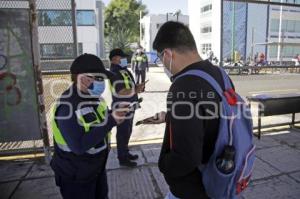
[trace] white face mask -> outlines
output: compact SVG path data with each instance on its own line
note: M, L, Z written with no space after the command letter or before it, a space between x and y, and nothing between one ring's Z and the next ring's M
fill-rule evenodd
M172 50L171 52L171 59L169 65L169 67L168 67L164 64L165 52L163 55L163 61L162 61L164 65L165 69L165 72L170 79L171 79L172 75L173 77L172 70L172 64L173 60L172 55Z

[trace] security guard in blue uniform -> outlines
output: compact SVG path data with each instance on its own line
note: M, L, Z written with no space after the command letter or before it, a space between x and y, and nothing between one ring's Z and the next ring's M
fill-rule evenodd
M101 95L105 88L105 78L109 78L113 75L104 68L102 61L96 56L88 54L83 54L74 60L70 68L72 81L75 82L61 96L58 100L52 111L52 129L54 137L54 154L51 162L51 166L54 171L56 183L60 188L60 192L64 199L108 199L108 190L106 172L105 167L108 156L110 145L110 132L113 127L121 123L123 119L121 117L127 114L123 106L123 111L110 111Z
M138 97L137 93L142 92L145 88L145 84L136 85L132 74L127 68L127 55L122 50L117 48L112 50L109 55L111 63L110 71L114 73L114 77L112 81L114 90L118 95L113 94L113 103L112 107L117 106L120 101L126 101L131 103L138 102ZM138 107L138 103L134 108L134 109L131 113L129 118L124 121L121 125L117 126L117 132L116 136L119 163L121 166L134 167L138 164L133 161L138 159L138 155L134 155L129 152L128 144L132 131L134 112L134 110Z

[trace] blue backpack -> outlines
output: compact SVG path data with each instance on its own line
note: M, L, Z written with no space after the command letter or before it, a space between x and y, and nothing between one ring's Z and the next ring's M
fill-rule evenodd
M191 75L197 76L207 81L215 90L221 98L220 113L221 115L218 136L216 141L214 150L207 164L198 166L202 174L202 180L207 194L210 198L217 199L234 199L248 186L254 165L255 157L255 146L253 143L253 129L251 113L244 100L233 90L231 82L228 76L224 70L220 68L223 78L225 86L225 92L213 77L206 73L200 70L190 70L176 78L177 79L182 76ZM235 153L233 158L234 160L234 169L228 173L221 172L217 165L217 161L224 152L224 148L229 147L234 149Z

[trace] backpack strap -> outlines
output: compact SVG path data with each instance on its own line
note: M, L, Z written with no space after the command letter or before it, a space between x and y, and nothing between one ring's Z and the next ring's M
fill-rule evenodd
M225 91L226 90L234 89L233 88L232 84L227 74L224 69L219 67L220 70L222 75L225 87Z
M219 84L212 76L205 72L200 70L190 70L178 76L174 79L174 82L180 78L187 75L192 75L197 76L207 81L215 90L222 99L224 98L224 94L223 96L224 91L223 90Z

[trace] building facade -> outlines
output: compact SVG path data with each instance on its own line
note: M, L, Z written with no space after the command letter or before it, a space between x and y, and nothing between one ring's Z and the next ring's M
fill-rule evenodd
M38 26L41 59L70 59L74 57L72 20L71 1L51 0L51 1L39 0L37 4L38 6ZM104 23L103 14L104 4L98 0L76 0L76 14L77 32L78 54L87 53L95 54L100 57L104 57Z
M145 16L140 20L141 30L141 40L140 45L144 48L146 52L152 52L153 50L152 45L158 31L163 24L168 21L178 21L183 23L188 26L189 24L189 17L186 15L179 15L177 16L173 14L169 13L164 15L163 14L157 15L149 15Z
M205 57L208 51L213 51L215 56L220 59L222 53L223 60L234 59L235 53L238 53L241 59L246 60L254 57L259 53L265 53L267 61L290 61L296 54L300 54L300 8L292 7L246 3L241 3L228 1L210 0L188 0L190 21L190 28L195 38L199 53ZM293 0L293 3L300 3L298 0ZM221 11L223 7L223 14L221 17ZM221 23L221 18L224 21ZM285 1L280 0L278 2Z

